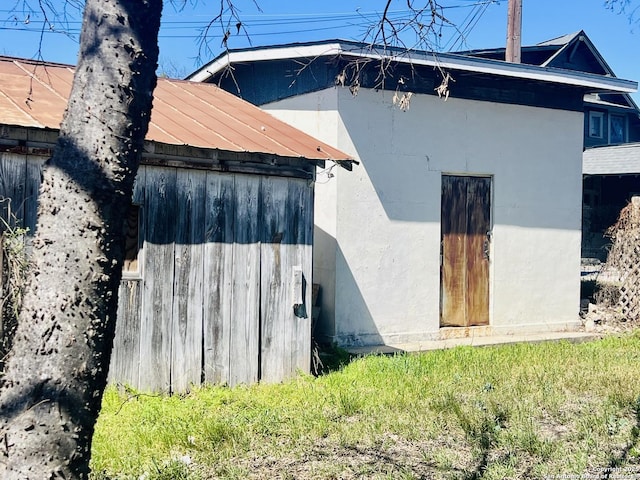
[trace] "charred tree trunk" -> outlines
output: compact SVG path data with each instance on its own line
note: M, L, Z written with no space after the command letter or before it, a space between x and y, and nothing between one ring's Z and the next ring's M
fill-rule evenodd
M0 477L10 479L87 478L91 440L106 381L114 332L124 246L124 223L150 117L158 55L157 38L163 0L86 0L79 56L72 90L55 152L45 168L28 286L13 347L0 388Z

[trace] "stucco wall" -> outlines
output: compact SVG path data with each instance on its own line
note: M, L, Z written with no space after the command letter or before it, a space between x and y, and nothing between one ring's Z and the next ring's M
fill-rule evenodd
M313 283L321 284L320 301L320 319L314 327L314 334L332 342L335 333L335 287L337 244L336 239L337 220L336 216L337 206L337 186L341 168L327 161L325 168L318 168L315 185L313 268ZM262 108L279 118L300 129L331 145L335 146L342 142L338 138L344 135L345 130L339 121L337 90L329 89L310 95L300 96ZM290 105L292 99L295 105Z
M335 177L324 184L321 176L316 189L316 225L323 233L316 235L314 278L329 295L325 300L322 332L343 345L405 342L439 338L440 258L440 203L442 174L490 175L493 179L493 236L491 248L491 327L482 333L561 330L578 325L581 195L582 113L455 99L444 101L434 96L414 95L408 112L393 107L390 92L363 90L354 98L347 89L333 88L264 106L270 113L355 156L362 163L351 172L334 168Z

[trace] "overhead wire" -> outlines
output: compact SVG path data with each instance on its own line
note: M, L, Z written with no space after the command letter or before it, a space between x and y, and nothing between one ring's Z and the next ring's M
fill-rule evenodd
M364 29L381 16L379 11L359 11L353 12L337 12L317 14L312 13L270 14L265 13L242 16L243 26L251 30L251 36L278 36L330 30ZM490 4L496 3L496 0L458 0L459 3L442 6L442 10L471 9L457 30L458 36L450 37L445 46L451 45L452 48L459 43L464 42L464 39L476 25ZM192 38L196 40L211 21L208 16L200 14L194 17L202 17L204 20L163 20L159 38ZM42 33L42 26L36 18L30 17L25 22L15 16L15 10L0 9L0 14L14 15L13 19L6 20L0 26L0 30ZM60 28L45 29L46 34L63 33L68 36L79 36L82 21L65 20ZM395 22L408 22L411 18L411 10L394 10L389 12L390 19ZM291 27L284 30L280 27L276 32L268 27L285 26ZM192 30L191 34L179 34L179 30ZM305 27L322 23L326 26L314 28ZM222 31L219 35L209 35L213 39L224 36ZM183 15L179 13L171 16Z
M445 47L445 50L450 51L454 51L464 45L468 36L474 29L492 2L486 2L483 4L476 4L471 12L466 17L462 24L463 26L457 36L452 36Z

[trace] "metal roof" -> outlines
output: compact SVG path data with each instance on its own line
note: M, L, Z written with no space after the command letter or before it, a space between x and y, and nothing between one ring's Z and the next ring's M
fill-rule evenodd
M187 145L201 148L240 152L269 154L284 157L342 161L351 159L348 155L279 120L262 110L214 85L159 78L154 95L153 107L147 140L176 145ZM72 83L74 71L73 66L5 57L0 57L0 122L7 125L38 128L59 129Z
M583 175L610 175L633 174L640 174L640 143L629 143L620 145L596 147L586 149L583 154Z
M513 63L497 60L450 53L437 53L417 50L405 51L340 40L326 41L253 48L249 49L231 50L222 54L186 78L195 82L205 82L216 73L224 70L234 63L299 58L311 58L344 56L356 58L385 59L413 65L424 65L449 69L506 77L526 79L580 87L589 92L602 92L631 93L636 91L638 86L637 82L612 77L556 68Z
M585 33L581 30L576 32L568 34L563 35L555 38L544 41L536 44L536 46L563 46L569 43L579 35Z

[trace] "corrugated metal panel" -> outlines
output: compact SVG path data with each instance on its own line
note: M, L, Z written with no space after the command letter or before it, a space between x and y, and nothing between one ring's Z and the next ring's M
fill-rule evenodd
M238 152L263 153L286 157L305 158L313 160L351 160L348 155L300 131L252 105L213 85L160 78L154 96L153 110L147 139L164 143ZM57 64L43 63L0 56L0 117L5 124L28 127L59 129L73 79L73 67Z
M583 174L588 175L606 175L629 174L640 174L640 143L632 143L613 146L597 147L586 149L583 154Z

